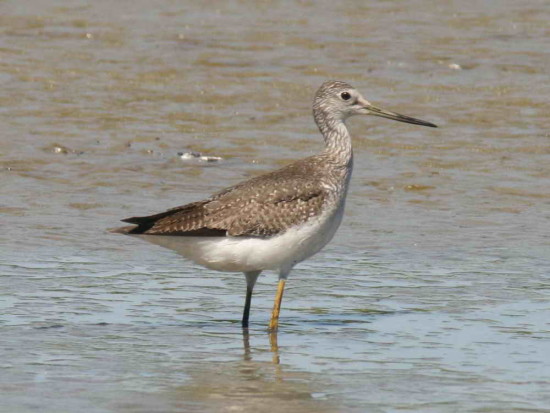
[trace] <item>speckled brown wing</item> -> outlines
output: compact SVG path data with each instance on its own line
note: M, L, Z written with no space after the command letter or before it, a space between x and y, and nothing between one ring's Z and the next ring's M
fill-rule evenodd
M270 237L284 232L291 227L298 225L319 214L322 210L326 197L324 190L316 185L312 185L308 188L302 187L302 191L294 192L283 189L264 197L238 198L230 199L239 194L228 194L218 201L214 200L205 206L207 212L207 227L212 228L226 228L228 236L247 236Z
M277 171L263 175L224 190L203 201L196 202L172 209L162 213L145 217L133 217L123 221L138 225L126 231L133 234L188 236L246 236L269 237L284 232L290 227L301 224L320 213L326 200L326 191L315 174L300 170L305 167L302 162L297 162Z
M221 236L225 235L225 231L221 229L217 230L206 228L204 224L204 205L209 201L201 201L174 208L158 214L148 216L127 218L121 221L137 225L135 227L127 228L121 228L118 232L130 234L172 235Z

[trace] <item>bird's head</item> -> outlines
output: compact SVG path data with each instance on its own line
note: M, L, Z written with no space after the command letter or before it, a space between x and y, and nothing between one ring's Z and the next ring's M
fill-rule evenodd
M402 122L431 127L437 127L435 124L382 109L375 107L368 101L354 88L345 82L337 81L329 81L324 83L318 90L315 95L313 107L315 113L320 113L333 119L344 121L348 118L355 115L370 115L382 117Z

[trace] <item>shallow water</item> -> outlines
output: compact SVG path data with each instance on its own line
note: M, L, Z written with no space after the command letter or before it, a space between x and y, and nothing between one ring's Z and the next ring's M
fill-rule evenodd
M0 4L0 207L2 230L0 241L0 412L144 412L159 411L332 412L481 412L550 411L550 160L549 7L547 1L383 2L172 2L52 2L35 0ZM440 124L436 130L377 119L352 118L356 164L344 222L335 239L322 253L295 268L287 285L278 337L265 333L277 277L269 272L258 280L248 336L239 327L245 287L242 275L217 273L189 264L169 250L105 232L122 218L155 212L198 199L220 188L320 150L321 140L310 116L312 93L325 79L349 80L376 105ZM219 163L180 159L176 153L193 151L224 158Z

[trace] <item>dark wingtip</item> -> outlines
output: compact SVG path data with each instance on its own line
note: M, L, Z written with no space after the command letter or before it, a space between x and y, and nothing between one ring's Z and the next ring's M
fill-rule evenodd
M153 216L139 217L132 217L121 220L123 222L134 224L134 226L128 227L122 227L125 228L129 228L127 232L123 233L130 234L142 234L149 230L152 226L153 227L156 221L155 218L163 214L158 214Z
M136 225L143 221L143 217L129 217L131 218L122 219L121 222L131 223L132 224L136 224Z

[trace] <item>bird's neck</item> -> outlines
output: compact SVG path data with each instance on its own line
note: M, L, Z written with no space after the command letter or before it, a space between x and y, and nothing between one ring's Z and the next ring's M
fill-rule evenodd
M321 111L315 111L314 114L315 121L325 140L325 148L324 153L330 156L337 163L342 166L351 166L353 158L351 139L349 132L343 120L329 115Z

